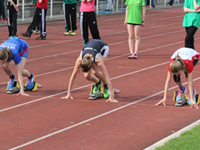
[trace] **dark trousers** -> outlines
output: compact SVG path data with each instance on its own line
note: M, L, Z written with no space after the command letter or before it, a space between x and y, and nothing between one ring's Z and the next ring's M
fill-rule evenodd
M196 49L194 47L194 35L196 32L198 28L194 27L196 26L190 26L192 27L188 27L184 28L186 29L186 34L187 34L185 38L185 47Z
M35 11L32 23L30 24L27 30L27 33L32 34L33 30L40 21L41 21L41 25L40 29L41 33L41 36L46 37L46 15L47 9L44 9L36 8L36 11Z
M41 20L40 18L38 23L33 30L40 30L40 24ZM34 14L36 10L36 3L33 4Z
M0 17L3 16L1 17L6 17L5 12L5 7L4 0L0 0Z
M71 30L71 25L72 27L72 31L73 31L77 30L76 17L76 3L72 4L64 4L65 19L65 25L66 23L65 30L67 31ZM70 21L70 16L71 18L71 24Z
M9 36L18 36L16 35L17 33L17 23L18 11L17 13L14 7L9 7L11 8L7 9L8 19L8 26Z
M81 12L80 15L80 25L81 31L83 38L83 43L84 45L89 41L88 26L90 29L90 31L92 35L93 39L100 39L99 31L98 30L96 16L95 12Z

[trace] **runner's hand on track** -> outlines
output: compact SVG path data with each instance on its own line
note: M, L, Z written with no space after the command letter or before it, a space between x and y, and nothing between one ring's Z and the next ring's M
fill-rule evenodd
M27 96L31 96L30 95L24 92L25 91L20 91L17 95Z
M191 107L189 108L193 108L193 107L197 109L199 109L198 105L195 103L197 102L191 101Z
M67 95L68 96L62 97L60 98L62 99L73 99L73 98L69 92Z
M157 103L154 105L158 106L162 104L164 105L162 106L166 106L166 105L165 101L166 103L166 99L163 99L161 100Z

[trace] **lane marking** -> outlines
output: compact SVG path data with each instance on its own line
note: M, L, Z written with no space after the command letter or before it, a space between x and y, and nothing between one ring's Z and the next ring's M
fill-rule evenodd
M194 122L191 124L172 134L166 137L152 145L144 149L145 150L153 150L158 147L162 146L167 142L172 139L177 138L183 133L190 130L194 127L200 125L200 119L198 120L195 122Z
M99 118L110 114L122 109L138 103L140 102L148 99L158 95L164 92L164 90L159 92L158 92L149 96L145 97L130 103L124 105L119 107L106 112L91 118L85 120L75 124L59 130L43 136L35 139L26 143L20 145L12 148L9 150L15 150L29 145L45 139L47 138L63 132L69 130L73 128L89 122L95 120ZM169 88L169 90L171 90L177 88L177 86L176 86ZM200 77L196 78L195 77L195 81L200 79ZM156 106L154 107L158 107L160 106ZM183 83L185 84L188 82Z

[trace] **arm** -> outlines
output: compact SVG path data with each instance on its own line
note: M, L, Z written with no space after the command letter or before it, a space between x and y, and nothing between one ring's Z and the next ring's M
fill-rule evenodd
M143 23L142 21L142 25L143 27L145 23L144 20L145 22L145 17L146 11L145 6L142 6L142 19Z
M17 4L14 3L13 0L8 0L14 7L18 13L19 8L18 10L19 3L19 0L17 0Z
M193 0L193 2L195 10L196 10L200 9L200 7L197 3L196 0Z
M166 106L167 93L169 88L171 79L172 77L172 73L168 71L167 76L166 83L165 81L164 94L163 99L161 100L157 103L154 105L159 106L160 104L164 104L162 105Z
M125 27L127 24L127 18L128 10L128 6L126 6L126 8L125 19L124 23Z
M76 61L76 63L74 69L70 78L70 80L68 86L68 94L64 97L61 98L65 99L73 99L73 97L71 95L71 89L74 82L77 74L80 67L80 57L78 57Z
M22 76L22 72L24 68L22 67L21 62L17 65L16 64L17 70L18 79L20 86L20 93L19 91L18 95L29 96L29 94L26 94L24 91L24 86Z
M189 99L191 103L191 108L194 107L198 109L199 108L193 98L193 80L192 73L188 73L188 83L189 95Z
M109 75L103 61L101 57L104 57L100 55L100 57L98 57L97 67L98 66L99 66L102 72L105 77L106 82L108 86L110 94L109 99L106 101L114 102L118 102L118 101L114 99L113 90L112 84L110 80Z

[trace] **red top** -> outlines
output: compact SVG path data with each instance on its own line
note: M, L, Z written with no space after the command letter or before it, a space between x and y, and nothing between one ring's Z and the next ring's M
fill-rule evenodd
M39 0L37 0L36 5L37 8L46 9L48 8L48 3L47 5L48 0L42 0L41 4L40 2L39 4Z
M184 62L187 69L188 73L191 73L193 70L194 69L193 62L196 58L197 61L199 58L199 53L195 51L196 50L189 48L184 48L186 47L182 48L181 48L176 51L171 57L168 67L168 71L170 71L171 73L170 66L171 62L175 60L174 59L178 54L179 56Z

